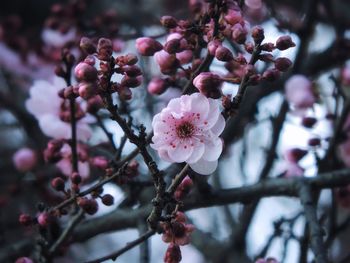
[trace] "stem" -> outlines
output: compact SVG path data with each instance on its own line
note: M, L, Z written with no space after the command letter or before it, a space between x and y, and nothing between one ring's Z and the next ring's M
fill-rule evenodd
M99 263L110 259L114 261L116 260L118 256L119 256L138 245L146 240L156 233L156 231L154 230L148 230L147 232L138 238L133 241L126 244L126 246L106 256L90 261L84 262L87 263Z

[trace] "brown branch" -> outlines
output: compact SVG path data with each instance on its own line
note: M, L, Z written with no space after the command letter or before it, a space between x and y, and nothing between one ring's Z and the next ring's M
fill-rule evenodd
M98 263L103 262L110 259L114 261L116 260L118 256L119 256L138 245L146 240L156 233L156 231L154 230L148 230L147 232L142 235L138 238L133 241L126 244L126 246L115 252L113 252L113 253L95 260L84 262L87 263Z

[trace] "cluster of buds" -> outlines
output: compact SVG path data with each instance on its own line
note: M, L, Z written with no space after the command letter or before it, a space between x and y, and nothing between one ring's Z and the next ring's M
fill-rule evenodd
M190 235L194 230L194 226L186 223L186 217L184 213L180 212L176 212L176 215L168 222L161 222L161 226L163 230L162 240L167 243L170 243L167 250L164 258L164 262L168 262L170 263L177 262L181 262L181 255L180 246L186 245L190 243Z
M24 226L27 227L31 226L36 224L44 228L48 226L48 225L52 223L54 217L51 213L44 211L40 211L36 218L24 213L20 214L19 219L19 223Z
M135 160L130 161L125 168L125 170L116 178L115 182L119 185L127 184L129 182L139 175L139 163ZM112 170L111 173L110 175L112 175Z
M176 200L181 200L189 194L193 186L193 182L191 178L188 176L186 176L182 181L175 191L174 196Z
M79 82L78 89L79 96L85 99L89 99L96 95L112 93L117 92L121 100L130 100L132 97L131 89L140 86L143 79L141 69L135 64L139 61L136 56L132 54L128 54L123 56L119 56L114 59L113 54L113 44L111 40L104 38L99 38L97 45L91 40L85 37L81 39L80 47L88 56L75 67L75 74ZM111 80L113 74L120 74L124 76L119 83ZM94 67L95 63L95 57L99 59L99 71Z

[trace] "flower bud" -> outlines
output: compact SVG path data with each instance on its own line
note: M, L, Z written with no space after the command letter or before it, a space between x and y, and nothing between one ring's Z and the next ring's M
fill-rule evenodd
M110 206L114 204L114 197L112 195L108 194L107 194L103 196L102 197L101 199L103 204L107 206Z
M27 214L20 214L19 219L19 223L24 226L30 226L33 222L33 220L31 216Z
M123 100L130 100L132 97L132 93L130 88L125 86L121 86L117 91L120 99Z
M277 58L274 63L275 63L275 67L280 71L284 72L288 70L291 66L292 64L291 60L288 60L290 59L283 57L279 57L281 58Z
M233 41L237 42L239 44L244 44L244 43L246 40L247 34L247 30L240 24L235 24L232 28L232 34L231 36Z
M169 29L171 29L177 27L177 21L174 17L170 16L162 16L160 20L161 25Z
M302 120L302 125L307 128L311 128L317 123L317 119L312 117L304 117Z
M181 251L179 246L173 243L170 243L167 249L165 254L164 261L166 263L177 263L181 261L182 259Z
M227 48L223 46L219 46L216 50L215 52L215 56L218 60L228 62L226 61L231 61L233 58L232 52Z
M134 88L140 86L142 82L142 76L134 77L132 77L124 76L121 81L121 85L125 87Z
M168 86L165 80L157 77L155 78L153 78L149 83L147 89L150 94L157 95L161 94L166 90Z
M63 179L59 177L54 178L51 182L51 186L57 191L63 191L65 188L65 183Z
M124 56L124 60L126 65L133 65L137 63L138 61L138 59L136 55L134 54L128 53L130 54L128 54Z
M222 83L221 77L217 75L210 72L201 72L193 81L193 85L204 95L208 97L216 99L221 97L222 93L220 88Z
M31 170L36 166L37 162L37 156L35 152L32 149L28 148L22 148L17 151L14 154L12 158L12 160L17 170L21 172L26 172Z
M84 60L83 62L92 66L94 66L96 61L95 57L92 55L88 55Z
M252 38L254 39L255 43L261 43L264 39L265 38L264 34L264 30L263 28L259 26L255 26L252 30Z
M227 13L224 17L224 18L229 24L234 25L242 21L242 19L243 19L240 11L232 9L229 9Z
M276 69L269 69L267 70L263 73L262 78L263 80L272 81L270 82L277 80L280 76L280 71L279 71Z
M107 169L108 167L109 162L108 161L105 157L101 156L98 156L91 159L91 164L97 168L103 170Z
M207 48L208 46L208 51L210 55L215 56L215 53L218 47L221 46L222 46L222 42L218 40L213 40L209 42Z
M104 61L108 61L112 55L113 51L113 45L111 40L104 38L100 38L98 42L97 48L98 58L99 59Z
M174 54L180 52L181 50L181 46L180 39L172 39L168 41L167 41L164 46L164 50L170 54Z
M275 49L275 45L273 43L269 42L267 43L265 43L261 45L261 50L264 51L271 52Z
M254 44L250 42L246 43L245 44L245 49L248 53L252 54L254 50Z
M276 47L280 50L285 50L292 47L295 47L295 43L292 40L290 36L282 36L278 38L276 42Z
M84 82L80 82L78 86L78 93L80 97L86 100L87 100L96 95L96 85L95 87L94 83Z
M94 67L84 62L80 62L75 68L74 71L76 78L80 81L89 81L87 82L95 81L97 78L97 69Z
M170 54L163 50L156 53L155 54L155 59L160 68L161 72L164 74L171 74L175 72L179 64L179 62L174 54Z
M141 69L137 66L136 65L133 65L129 66L124 66L122 69L125 73L127 75L130 77L136 77L140 75L142 75Z
M80 48L85 52L88 54L92 54L96 52L96 47L91 40L92 39L90 39L86 37L82 37L80 41Z
M153 56L156 52L160 51L163 47L159 42L151 38L147 37L143 37L136 39L136 48L139 53L144 56Z
M193 52L190 50L184 50L184 51L177 53L176 56L177 60L181 63L179 64L186 64L191 62L193 58Z
M91 215L95 214L98 210L98 204L95 199L81 198L79 198L77 203L87 214Z
M71 180L73 184L77 185L81 183L82 179L82 178L78 172L73 172L71 176Z
M320 146L321 144L321 140L318 138L312 138L308 140L308 145L312 147Z
M51 223L51 219L52 219L50 215L46 212L42 212L44 213L40 213L37 219L38 222L40 226L45 227L46 227Z

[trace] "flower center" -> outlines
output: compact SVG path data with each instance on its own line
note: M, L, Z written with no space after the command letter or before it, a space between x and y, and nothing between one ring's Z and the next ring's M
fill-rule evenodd
M192 123L188 122L184 122L177 126L176 131L178 137L182 139L189 138L193 135L195 128Z

